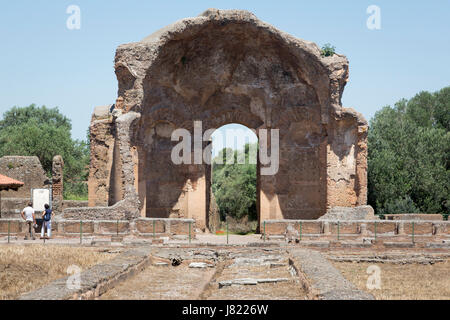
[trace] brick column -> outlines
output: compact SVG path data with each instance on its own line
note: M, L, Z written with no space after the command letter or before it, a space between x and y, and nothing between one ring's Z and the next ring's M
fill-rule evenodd
M63 195L63 171L64 163L62 158L59 154L53 157L52 170L52 208L55 213L62 213Z

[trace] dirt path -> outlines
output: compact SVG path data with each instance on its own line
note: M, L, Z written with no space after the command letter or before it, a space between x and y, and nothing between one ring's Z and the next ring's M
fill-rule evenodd
M134 300L163 300L196 299L201 293L204 287L209 281L214 273L214 268L200 269L194 269L190 268L186 265L181 265L176 267L170 266L155 266L153 265L146 268L144 271L101 296L102 300L125 300L129 299Z
M274 299L305 299L306 295L297 276L289 265L288 254L284 250L258 249L251 249L206 250L198 249L190 249L166 251L162 250L153 255L151 265L142 272L102 295L101 299L113 300L118 299L166 299L170 300L183 299L253 300ZM208 264L203 268L195 268L189 267L192 262L200 262ZM173 266L172 261L181 261L179 265Z

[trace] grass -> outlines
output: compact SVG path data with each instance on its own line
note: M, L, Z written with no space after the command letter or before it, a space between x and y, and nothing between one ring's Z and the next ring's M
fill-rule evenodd
M359 288L374 295L377 300L450 300L450 260L449 260L431 265L413 264L407 264L403 265L388 263L381 264L367 263L337 262L333 262L333 265L340 270L344 277L353 283ZM381 270L381 289L367 290L366 285L369 275L365 272L370 265L377 265Z
M88 196L72 194L68 194L64 195L64 200L69 200L84 201L88 201Z
M16 299L22 294L36 289L54 280L67 276L67 268L71 265L76 265L83 270L115 256L116 255L105 252L100 252L99 248L72 247L45 245L0 245L0 300L11 299Z

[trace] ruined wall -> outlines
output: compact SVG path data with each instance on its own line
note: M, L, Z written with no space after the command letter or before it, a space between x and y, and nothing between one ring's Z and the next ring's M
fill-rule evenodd
M6 191L1 191L1 198L24 198L31 199L31 188L45 188L45 182L49 180L45 173L39 160L36 156L5 156L0 159L0 173L14 179L24 182L24 185L16 191L12 190Z
M110 199L111 172L113 165L113 156L115 140L113 118L110 112L111 106L102 106L96 108L93 114L90 127L90 143L91 153L90 168L88 182L88 190L89 206L108 206Z
M280 169L275 175L258 177L260 221L271 219L315 219L323 215L330 207L341 206L351 207L366 204L367 124L360 114L341 106L342 93L348 78L348 61L344 56L336 54L331 57L322 57L319 48L313 43L295 38L259 20L247 11L210 9L197 17L184 19L154 33L140 42L122 45L116 50L115 69L119 85L118 96L114 110L104 119L94 115L91 127L91 147L92 155L89 187L90 205L101 206L136 197L135 203L141 216L164 218L194 218L202 230L207 224L209 177L209 166L199 163L176 165L170 159L171 150L177 143L169 139L174 129L183 128L194 134L193 121L202 121L202 130L217 128L229 123L240 123L259 133L261 129L280 129ZM130 113L132 119L123 120Z
M62 158L60 155L56 155L53 159L52 166L52 208L55 213L58 213L62 211L63 207L63 173L64 163Z
M339 112L331 116L328 127L327 166L327 208L331 208L337 206L357 206L366 204L367 200L367 132L368 126L362 115L351 109L344 108Z

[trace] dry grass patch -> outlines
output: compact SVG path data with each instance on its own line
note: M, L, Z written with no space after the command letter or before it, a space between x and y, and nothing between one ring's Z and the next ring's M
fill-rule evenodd
M426 300L433 299L446 300L450 299L450 260L449 260L431 265L414 264L370 263L332 262L335 267L340 270L344 277L353 283L360 289L370 293L374 295L377 300ZM366 285L369 274L365 273L370 265L377 265L381 270L381 289L368 290Z
M22 294L36 289L56 279L67 276L67 268L71 265L77 265L83 270L115 256L117 254L112 254L98 248L76 247L70 247L46 245L28 245L23 246L11 245L0 245L0 300L11 299L16 299Z

